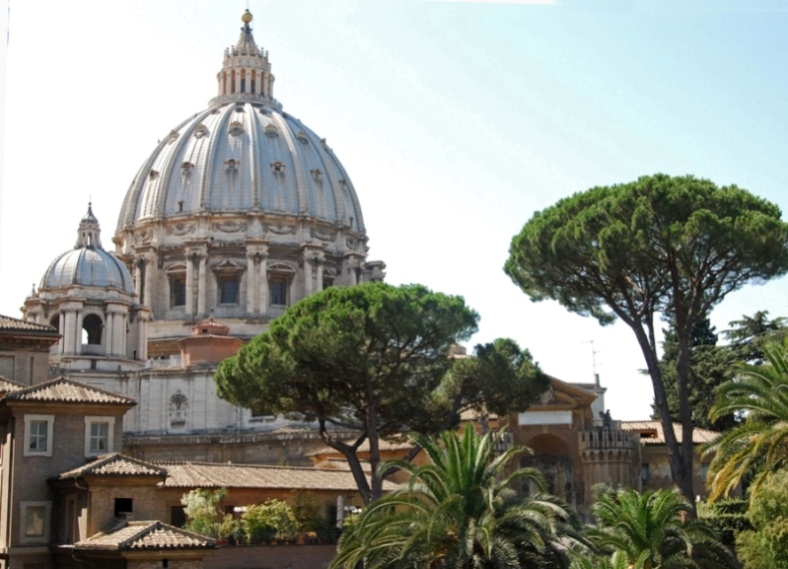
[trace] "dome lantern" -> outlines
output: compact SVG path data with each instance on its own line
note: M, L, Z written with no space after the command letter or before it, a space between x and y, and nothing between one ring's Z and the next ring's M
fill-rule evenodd
M92 248L101 248L100 235L100 227L97 219L92 211L92 202L89 202L87 212L80 222L78 230L78 237L74 248L77 249L85 247Z
M275 103L273 96L273 86L274 80L267 52L258 47L254 39L250 24L253 19L251 12L247 9L242 16L243 26L238 40L234 46L225 50L223 66L217 77L218 83L218 97L211 101L211 105L221 102L242 101Z

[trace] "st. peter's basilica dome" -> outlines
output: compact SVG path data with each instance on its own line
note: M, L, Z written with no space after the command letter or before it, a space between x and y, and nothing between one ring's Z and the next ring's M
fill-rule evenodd
M273 95L274 78L267 53L256 45L250 24L253 18L247 9L237 44L225 50L222 68L218 74L218 93L203 112L197 113L171 130L143 163L126 194L114 238L117 256L132 269L137 293L143 305L152 310L148 352L154 356L165 356L176 351L177 340L188 335L192 325L203 318L216 318L229 326L232 335L246 339L262 331L269 321L297 301L328 286L353 284L383 279L383 262L367 262L367 235L359 202L348 174L326 142L297 119L285 112Z

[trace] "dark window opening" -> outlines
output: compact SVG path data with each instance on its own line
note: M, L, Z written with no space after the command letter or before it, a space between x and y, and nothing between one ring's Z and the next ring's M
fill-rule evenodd
M100 345L101 341L103 324L101 318L94 314L88 314L83 320L83 327L86 337L86 343L92 345Z
M115 498L114 513L116 517L121 515L124 513L133 513L133 498Z
M641 467L641 471L642 481L644 482L648 482L650 478L650 473L649 464L647 463L642 463Z
M288 302L288 296L287 294L288 284L285 278L274 277L270 280L269 285L270 305L277 305L286 306Z
M245 93L246 91L245 86L246 88L246 80L247 79L243 78L241 80L241 93Z
M239 304L239 282L237 278L226 278L220 278L219 283L219 304Z
M186 302L186 285L185 278L181 277L177 277L170 280L171 303L171 307L185 306Z
M172 526L179 527L184 527L186 523L186 516L184 506L180 505L172 506L170 510L170 522Z

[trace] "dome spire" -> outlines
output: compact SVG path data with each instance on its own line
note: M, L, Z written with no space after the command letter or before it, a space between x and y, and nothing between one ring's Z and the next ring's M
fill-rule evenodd
M239 38L234 46L225 50L223 67L217 76L218 84L218 96L211 101L211 105L235 101L265 102L271 104L276 104L273 95L274 76L272 74L267 52L256 45L250 24L253 20L253 16L247 7L241 18L243 24Z
M76 249L85 247L92 248L101 248L100 237L100 228L99 223L92 210L92 202L89 202L87 212L81 220L78 229L78 238L75 247Z

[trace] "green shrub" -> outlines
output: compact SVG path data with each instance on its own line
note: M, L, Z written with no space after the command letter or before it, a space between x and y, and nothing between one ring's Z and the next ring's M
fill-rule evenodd
M241 521L246 538L252 543L268 542L273 539L290 540L296 537L296 523L292 508L286 502L275 499L271 499L262 504L248 507Z
M185 494L181 500L187 520L184 528L190 531L211 537L218 537L219 529L222 522L221 504L227 496L227 488L222 488L214 491L199 489L193 490Z

